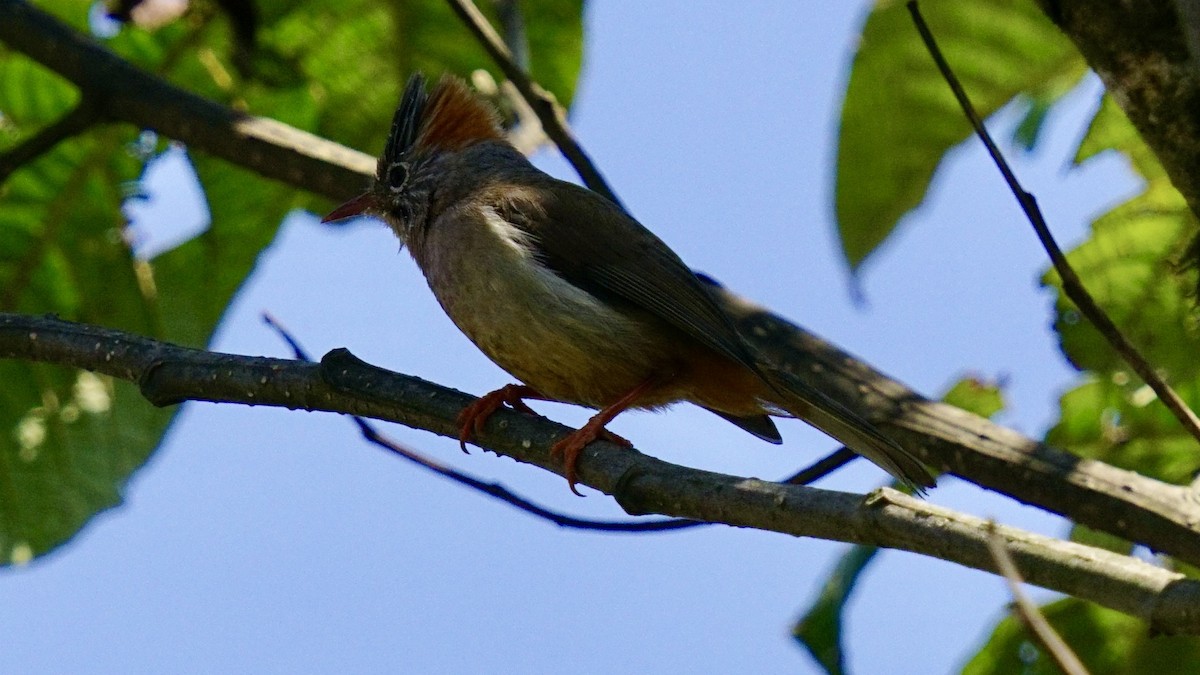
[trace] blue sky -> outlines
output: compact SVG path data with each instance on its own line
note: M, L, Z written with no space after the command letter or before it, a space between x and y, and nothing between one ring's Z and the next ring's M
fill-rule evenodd
M69 546L28 568L0 573L0 625L6 669L16 672L615 672L819 672L787 633L845 547L837 544L721 527L658 535L604 535L562 530L402 463L360 440L349 422L332 415L189 403L160 452L130 485L126 505L97 519ZM687 3L681 1L588 3L585 68L572 120L579 136L631 211L694 266L837 343L926 394L936 395L965 373L1007 377L1010 406L1000 421L1037 436L1054 420L1058 396L1075 380L1049 330L1051 297L1037 286L1045 255L993 167L975 143L950 155L934 185L931 202L912 214L860 277L867 304L856 307L834 237L831 178L838 106L865 3ZM510 381L446 320L412 262L382 225L323 228L308 214L291 216L219 329L215 349L246 354L288 355L258 316L270 310L315 354L343 345L373 363L480 394ZM849 665L859 673L927 673L952 671L977 648L1009 599L1000 579L908 553L887 551L871 566L848 610ZM833 442L798 422L782 422L783 447L762 443L703 411L681 407L663 413L623 415L612 427L650 454L694 467L766 478L782 476L833 449ZM1050 118L1043 148L1014 162L1065 248L1083 236L1090 218L1131 193L1137 185L1114 157L1068 172L1067 161L1097 100L1100 86L1091 78ZM497 480L547 505L584 516L617 518L621 510L603 495L572 496L561 478L418 431L389 426L392 435L476 476ZM1062 535L1064 521L946 478L929 501L1017 526ZM149 182L155 200L138 214L149 235L204 222L191 188L168 166ZM821 486L863 492L883 482L882 472L860 461ZM589 413L569 406L538 405L559 421L581 423ZM556 176L573 177L561 159L546 151L535 161ZM1002 136L1016 115L1003 113L992 123Z

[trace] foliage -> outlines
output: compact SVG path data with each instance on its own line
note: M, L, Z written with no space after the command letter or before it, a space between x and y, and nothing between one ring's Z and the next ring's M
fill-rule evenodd
M835 181L835 208L842 250L851 269L856 272L868 256L890 235L902 217L922 201L938 166L949 151L971 135L971 127L919 38L903 1L880 0L867 18L851 70L841 113ZM1015 98L1029 110L1018 132L1025 145L1033 146L1040 125L1053 102L1076 84L1087 70L1082 57L1030 0L922 1L921 10L947 58L981 115L989 115Z
M1200 661L1200 641L1187 637L1153 636L1143 623L1124 614L1075 599L1068 598L1047 605L1041 609L1052 627L1072 648L1092 675L1148 673L1175 673L1194 672ZM1027 632L1019 620L1010 616L1001 621L984 646L963 668L964 675L983 675L1017 673L1032 675L1050 675L1060 672L1054 662L1031 642Z
M880 246L904 215L920 204L942 159L970 133L969 125L912 29L903 3L880 0L867 18L851 74L842 111L836 181L836 208L843 251L853 271ZM1194 409L1200 402L1200 370L1194 357L1199 345L1193 304L1194 274L1182 272L1177 262L1197 230L1194 216L1121 110L1107 96L1098 106L1073 160L1076 167L1103 152L1120 152L1146 183L1143 192L1094 220L1091 237L1067 255L1092 295ZM1058 275L1050 268L1041 282L1056 292L1054 325L1065 357L1082 372L1081 383L1061 398L1061 417L1045 438L1050 444L1170 482L1187 483L1200 467L1194 441L1062 293ZM1013 139L1026 150L1035 147L1039 126L1058 99L1076 83L1086 68L1079 55L1030 0L948 2L928 0L920 6L944 53L982 116L1016 101L1028 110ZM1180 672L1200 667L1196 639L1145 640L1145 629L1134 620L1075 600L1065 600L1045 608L1056 626L1096 672ZM1020 624L1006 618L966 672L1051 672L1053 667L1031 647ZM1072 539L1128 553L1130 543L1083 527L1074 527ZM822 645L805 644L831 673L841 672L841 657L826 659L837 631L819 633ZM848 591L854 582L845 578L846 561L830 581ZM823 595L812 610L819 617L830 611L830 600ZM953 402L964 391L965 380L948 395ZM903 86L894 86L896 74L903 72Z
M140 256L126 228L123 205L139 193L137 181L166 145L135 129L113 125L69 139L11 176L0 188L0 311L47 313L194 346L206 346L223 313L289 210L327 206L314 198L221 161L195 154L189 157L208 206L209 223L200 235L149 260ZM180 19L152 33L129 25L104 41L110 50L177 85L252 114L273 118L373 154L381 145L400 90L410 71L469 73L492 65L443 1L429 0L323 2L268 0L259 3L255 57L244 63L230 20L207 3L197 3ZM7 360L0 369L0 471L0 565L48 553L76 533L94 514L118 504L129 476L150 457L170 424L173 412L149 407L132 385L85 373ZM0 152L15 146L70 111L81 98L73 86L19 54L0 48ZM582 58L582 0L537 0L520 6L530 68L565 103L572 97ZM90 0L56 0L43 5L81 32L107 32L103 22L89 23Z
M139 194L138 180L167 146L153 135L114 124L64 141L0 184L0 311L49 313L194 346L207 345L223 314L290 210L325 206L307 196L210 157L189 157L208 206L209 224L197 237L147 260L130 240L122 208ZM214 5L196 1L188 15L153 32L127 26L104 40L107 47L140 67L213 100L373 153L380 146L398 93L409 72L492 70L482 51L440 0L260 1L253 57L231 23ZM169 427L173 413L146 406L134 386L78 371L5 360L0 368L0 512L0 565L23 562L56 549L98 513L119 503L128 477L151 456ZM911 26L903 2L879 0L865 22L842 104L834 201L842 249L851 270L857 272L910 211L920 205L944 157L970 136L970 128ZM1100 303L1194 408L1200 403L1199 339L1190 292L1196 281L1174 264L1197 230L1194 217L1120 110L1107 98L1099 105L1073 160L1079 165L1103 152L1120 152L1146 183L1141 194L1096 219L1089 238L1068 256ZM926 0L921 6L935 34L982 115L1016 104L1027 111L1013 139L1024 149L1035 149L1044 118L1087 71L1079 54L1030 0ZM1058 276L1048 270L1041 281L1056 294L1054 327L1066 358L1083 372L1078 385L1062 397L1060 417L1047 442L1167 481L1186 483L1200 466L1191 439L1060 292ZM1095 672L1156 672L1200 667L1200 648L1190 639L1151 640L1133 619L1074 600L1047 605L1048 618ZM571 102L582 61L582 0L526 0L507 35L524 35L523 50L534 76L565 104ZM0 152L16 146L68 113L82 98L75 88L25 57L0 47ZM844 672L841 611L876 550L854 546L845 556L793 633L829 672ZM1006 618L966 668L970 673L1047 671L1016 620ZM968 378L947 393L947 401L986 416L1003 406L998 388ZM103 26L89 22L90 0L57 0L40 3L84 34ZM1131 544L1078 527L1072 537L1126 552Z

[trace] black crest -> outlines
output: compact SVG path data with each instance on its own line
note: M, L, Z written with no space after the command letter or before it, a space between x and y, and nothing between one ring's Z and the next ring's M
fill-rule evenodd
M406 85L401 102L394 115L390 133L383 153L380 159L380 168L385 169L405 155L414 145L420 130L420 126L428 98L425 88L425 77L418 71L410 77Z

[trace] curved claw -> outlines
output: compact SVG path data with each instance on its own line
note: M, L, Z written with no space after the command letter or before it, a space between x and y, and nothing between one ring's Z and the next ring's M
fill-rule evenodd
M455 419L460 428L459 436L460 446L463 452L468 452L466 443L482 432L487 421L499 408L506 404L517 411L532 415L538 414L524 402L523 398L544 398L541 394L525 385L511 384L480 397L464 408Z
M632 448L634 443L604 428L602 419L593 418L581 428L565 437L554 444L551 449L552 456L561 456L564 467L564 473L571 491L578 496L585 496L575 488L578 482L577 465L581 452L593 441L599 439L614 443L626 448Z

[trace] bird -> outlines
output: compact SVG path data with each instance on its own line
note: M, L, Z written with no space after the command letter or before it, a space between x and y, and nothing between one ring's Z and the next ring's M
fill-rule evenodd
M934 477L918 459L870 423L825 394L757 357L717 299L711 284L691 270L667 244L613 202L598 193L544 173L507 142L494 108L453 75L442 75L430 92L420 72L409 77L368 190L329 212L323 223L366 214L386 222L411 254L445 313L485 355L519 381L479 397L457 416L462 448L481 431L486 420L503 405L534 415L526 400L566 402L599 410L582 427L553 444L552 455L560 458L569 488L576 493L581 450L598 438L631 448L633 443L605 429L611 420L627 409L659 410L677 402L695 403L770 444L783 442L771 416L800 418L868 459L917 492L935 485Z

